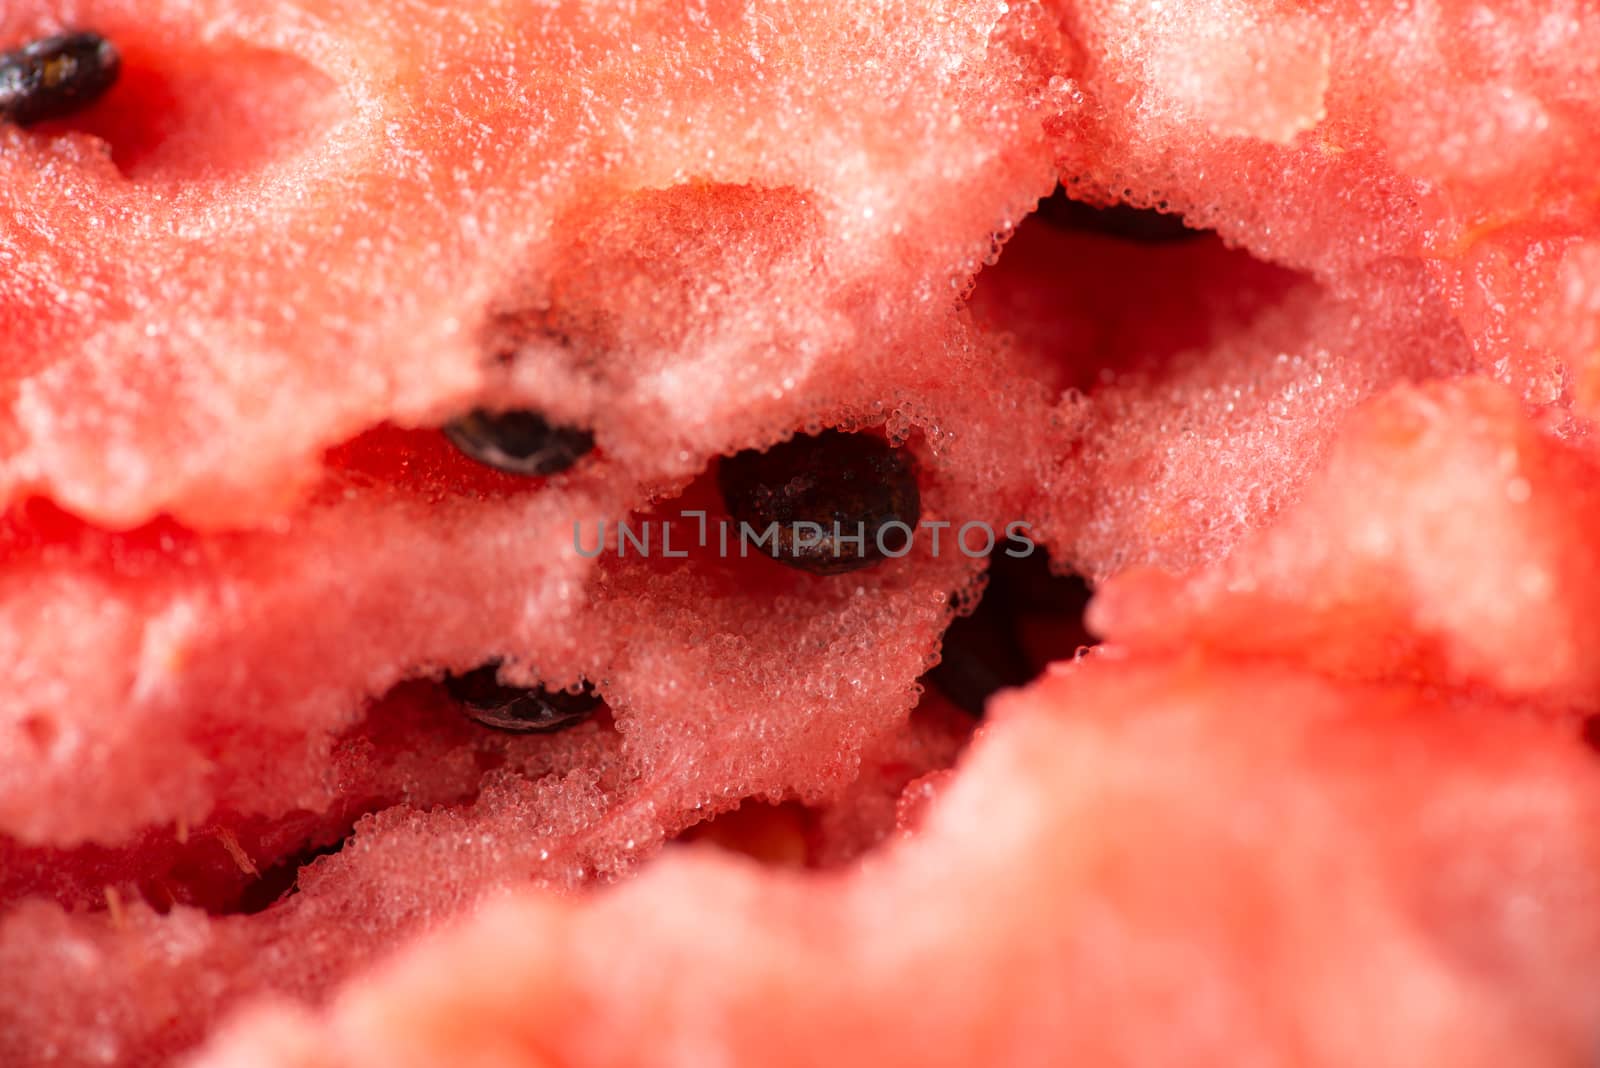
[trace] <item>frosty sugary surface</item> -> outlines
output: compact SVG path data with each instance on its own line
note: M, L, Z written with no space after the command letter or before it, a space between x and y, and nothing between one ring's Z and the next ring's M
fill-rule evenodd
M75 115L0 131L0 1054L3 1064L161 1063L193 1049L204 1065L815 1063L822 1035L859 1040L862 1063L1172 1063L1180 1049L1207 1063L1566 1064L1591 1055L1597 956L1593 767L1578 724L1600 701L1600 504L1591 420L1600 403L1600 12L1585 2L1144 5L1134 0L710 0L703 2L32 0L0 6L0 51L76 27L116 42L119 80ZM953 771L974 726L929 680L932 665L981 673L943 632L980 591L982 565L944 541L845 575L814 575L696 545L623 556L616 526L720 516L717 459L830 428L887 436L915 471L922 519L1028 526L1055 566L1092 580L1102 651L998 703ZM603 702L585 722L553 735L500 735L470 721L441 680L498 662L506 685L590 686ZM573 431L558 472L522 478L473 461L440 428L472 412L514 410ZM1072 199L1179 213L1195 235L1034 209L1060 185ZM1077 615L1032 621L1017 645L1072 656Z

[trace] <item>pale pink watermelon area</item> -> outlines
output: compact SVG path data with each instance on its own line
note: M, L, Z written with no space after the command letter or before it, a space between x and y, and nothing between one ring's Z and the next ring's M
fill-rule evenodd
M1543 435L1506 390L1479 379L1449 385L1396 389L1350 419L1325 465L1284 520L1242 544L1225 563L1184 578L1151 571L1129 571L1105 588L1091 610L1091 623L1110 638L1144 647L1223 649L1237 654L1286 656L1341 677L1426 676L1592 711L1600 704L1600 620L1593 600L1600 585L1600 473L1593 454Z
M70 25L102 31L123 51L123 82L81 115L25 130L0 124L0 901L0 1064L316 1068L449 1064L1029 1064L1562 1065L1587 1063L1600 1041L1600 764L1581 738L1600 691L1600 502L1591 421L1600 401L1600 16L1584 1L1441 4L951 0L461 3L32 0L0 7L0 48ZM823 427L880 429L915 455L925 520L1028 522L1057 565L1092 579L1100 650L996 701L979 728L923 682L951 618L982 589L981 565L947 550L828 578L696 549L681 559L576 555L572 525L720 513L715 458ZM550 479L503 476L460 455L436 428L477 404L528 408L595 432L595 452ZM558 735L500 735L469 722L437 681L499 657L519 683L592 683L605 705L592 721ZM1081 200L1163 206L1215 234L1152 245L1028 217L1059 179ZM1077 618L1035 622L1023 641L1068 654Z

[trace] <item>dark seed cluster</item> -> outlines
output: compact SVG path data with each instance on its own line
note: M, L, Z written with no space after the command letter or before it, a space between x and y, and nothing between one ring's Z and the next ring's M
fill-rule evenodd
M499 679L500 661L492 661L461 675L447 675L444 681L445 690L461 704L469 717L486 726L512 732L551 732L574 726L588 718L602 702L587 685L581 694L572 694L563 690L554 691L539 687L516 687L502 684Z
M814 574L837 574L869 566L885 558L877 536L890 522L915 528L920 515L920 498L915 469L908 455L874 434L833 431L795 437L766 451L746 450L719 462L718 483L730 517L760 533L777 524L775 559ZM907 536L897 531L885 531L885 539L897 550ZM814 524L823 533L812 545L812 530L802 524Z
M23 126L73 114L102 96L115 82L120 70L120 57L116 48L105 38L93 32L73 32L36 40L18 49L0 54L0 118Z
M1058 185L1052 194L1041 201L1038 210L1039 217L1057 229L1099 234L1145 244L1156 244L1187 240L1199 236L1205 231L1189 228L1180 214L1133 207L1127 203L1101 207L1071 199L1063 186Z
M594 436L589 430L553 424L536 412L525 410L498 412L476 409L448 423L443 429L450 441L468 457L501 471L524 476L550 476L569 469L594 448Z

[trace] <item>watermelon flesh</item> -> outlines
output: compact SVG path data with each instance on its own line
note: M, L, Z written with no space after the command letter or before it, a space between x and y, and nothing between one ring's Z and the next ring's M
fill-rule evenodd
M1479 378L1443 385L1397 388L1355 416L1295 508L1217 567L1186 577L1131 569L1105 588L1093 609L1095 628L1114 638L1152 647L1216 646L1240 655L1294 655L1321 670L1343 677L1422 676L1444 678L1583 711L1594 711L1600 698L1600 628L1588 599L1600 583L1600 563L1591 544L1600 513L1593 454L1542 434L1508 391Z
M124 81L80 116L0 133L0 652L0 1062L155 1064L211 1040L204 1064L595 1063L815 1062L819 1020L888 1063L1150 1062L1471 1063L1568 1063L1591 1048L1594 953L1590 777L1576 722L1595 705L1594 454L1587 423L1600 401L1600 227L1592 185L1600 104L1594 16L1583 4L1283 9L1233 0L1166 13L1129 3L424 4L105 0L69 12L119 45ZM883 431L916 456L925 519L1029 524L1054 561L1101 585L1090 619L1110 644L997 705L971 757L949 770L971 727L920 685L953 615L980 594L982 561L929 549L844 577L807 576L760 559L581 557L572 526L717 512L714 459L822 426ZM596 452L552 479L503 476L456 453L436 428L474 406L525 407L595 432ZM595 685L604 712L559 736L485 736L436 683L495 658L523 683ZM1071 230L1030 214L1059 181L1079 200L1158 205L1215 234L1163 245ZM58 30L65 13L35 2L0 9L0 46ZM1172 1028L1107 1027L1154 1011Z
M337 997L322 1015L275 1004L235 1021L195 1065L704 1064L709 1049L728 1063L815 1064L822 1049L848 1049L847 1064L1158 1063L1434 1064L1579 1063L1592 1049L1600 1005L1570 982L1600 964L1596 866L1600 784L1569 723L1400 684L1337 683L1282 664L1243 664L1214 656L1134 654L1063 666L1027 691L996 700L994 718L916 832L846 880L806 877L699 850L677 851L616 892L577 901L522 895L410 951Z

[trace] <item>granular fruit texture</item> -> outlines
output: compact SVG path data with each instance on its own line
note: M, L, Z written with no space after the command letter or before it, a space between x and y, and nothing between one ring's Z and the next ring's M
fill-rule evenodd
M258 1009L233 1023L196 1065L427 1065L453 1059L502 1064L697 1065L712 1051L727 1063L940 1065L1089 1063L1471 1065L1576 1063L1589 1053L1600 1010L1571 980L1600 966L1594 755L1576 743L1571 723L1529 715L1526 709L1399 684L1337 683L1286 665L1140 655L1075 664L997 702L996 723L973 746L912 837L845 879L810 877L709 853L672 854L624 888L582 901L521 895L403 954L314 1014L281 1006Z
M1593 1055L1596 967L1592 760L1583 719L1597 711L1595 416L1600 403L1600 18L1589 4L1066 0L518 1L25 0L0 7L0 71L52 63L56 89L0 88L0 1064L243 1065L861 1063L1571 1064ZM723 545L717 530L797 500L810 516L917 525L904 553L860 552L845 566ZM1035 549L1033 580L1009 571L1010 531Z

